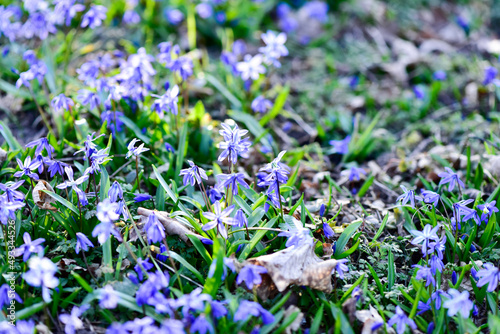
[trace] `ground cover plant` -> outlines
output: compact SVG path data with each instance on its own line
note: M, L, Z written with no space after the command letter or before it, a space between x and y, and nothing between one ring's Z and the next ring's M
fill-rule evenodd
M409 3L396 0L294 1L211 0L207 1L128 1L28 0L3 2L0 6L0 228L0 333L489 333L499 332L500 202L499 64L498 17L494 1L413 1Z

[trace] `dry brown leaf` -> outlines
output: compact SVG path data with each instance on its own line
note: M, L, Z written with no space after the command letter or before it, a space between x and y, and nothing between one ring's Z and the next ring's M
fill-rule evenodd
M380 328L373 331L372 328L375 324L380 323L384 323L383 319L378 312L374 307L370 305L370 310L360 310L355 312L356 317L359 321L363 323L363 327L361 333L362 334L372 334L382 332L383 327ZM387 327L387 332L391 334L395 333L394 329L390 327Z
M179 236L182 240L188 244L191 244L191 242L187 236L187 234L193 235L197 237L197 238L201 238L201 236L197 234L192 230L188 228L176 219L169 217L169 214L166 212L146 209L146 208L139 207L137 213L142 216L141 219L146 220L153 211L160 222L161 222L165 229L166 234L171 235L175 235Z
M256 258L252 258L239 265L240 268L247 264L251 264L263 266L267 269L267 274L263 275L263 282L257 288L257 293L264 299L273 294L275 290L282 292L290 285L308 286L314 289L329 293L333 290L331 280L332 272L337 264L337 260L333 259L323 261L314 252L314 246L310 244L306 244L298 247L293 246L272 254L260 256Z
M51 205L56 201L52 197L43 192L42 190L47 190L53 192L55 191L48 182L44 180L40 180L33 190L32 194L34 201L39 208L46 210L57 211L57 208Z

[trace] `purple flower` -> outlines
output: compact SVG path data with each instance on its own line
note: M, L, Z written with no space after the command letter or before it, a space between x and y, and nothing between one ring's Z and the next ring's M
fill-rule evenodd
M354 75L350 78L349 85L349 87L354 90L358 85L360 80L359 77L360 76Z
M83 321L80 318L82 315L89 307L88 304L80 307L74 306L70 314L63 314L59 315L59 319L65 326L65 334L73 334L79 329L83 329L84 327Z
M434 274L435 276L437 271L442 272L443 268L444 270L444 265L441 259L436 255L432 255L432 256L429 262L433 276Z
M484 76L483 85L487 85L493 82L495 79L498 72L498 70L494 67L493 67L489 66L491 67L487 67L484 72Z
M213 207L214 213L210 212L203 212L203 216L211 221L204 225L202 228L203 231L207 231L217 227L218 233L219 231L223 238L227 239L228 235L224 224L232 225L236 223L233 218L229 217L234 208L234 205L230 206L222 211L221 208L220 202L215 202Z
M190 311L203 311L205 308L205 303L211 300L211 296L207 294L202 293L202 288L198 288L194 290L189 294L185 294L181 297L176 300L175 305L176 308L182 308L182 313L185 318L189 317Z
M361 174L366 175L366 171L362 168L352 167L348 170L345 170L341 172L341 175L344 176L348 176L350 182L351 181L359 181L361 178Z
M432 225L427 224L424 227L423 231L413 230L409 232L416 237L410 242L414 245L422 245L422 252L424 256L429 253L427 251L430 246L430 241L438 242L439 238L436 233L439 228L439 225L433 228ZM433 250L432 248L428 250Z
M433 276L431 268L419 265L413 265L413 267L415 267L419 268L416 275L416 279L419 280L425 279L426 281L426 287L430 285L432 283L435 287L436 283L436 282Z
M266 46L260 47L259 50L263 55L264 57L263 61L269 65L273 65L278 68L282 66L278 60L278 59L285 56L289 54L288 50L285 45L284 45L287 39L287 35L283 32L277 34L270 30L265 33L261 34L261 37Z
M9 284L3 284L0 288L0 311L5 306L10 306L12 300L16 299L19 303L23 303L23 301L20 297L16 292L11 290Z
M148 217L147 221L144 226L144 231L146 232L148 239L148 241L153 243L157 242L161 242L165 237L165 228L160 222L154 212L148 216Z
M323 233L324 231L325 238L329 239L333 237L335 234L335 233L332 228L331 228L329 224L325 223L323 223Z
M91 91L84 89L83 89L79 91L79 95L77 97L80 102L84 105L88 105L89 106L89 110L92 110L99 107L101 101L98 95L95 93Z
M209 180L206 173L203 169L197 166L191 161L187 160L190 166L190 168L183 169L180 171L180 175L183 175L183 183L185 186L189 184L193 185L194 187L195 183L200 184L202 183L201 179Z
M446 80L447 76L445 71L441 70L440 70L433 72L433 79L437 81L442 81Z
M435 306L438 311L441 307L442 301L442 296L447 297L448 297L448 294L441 290L437 290L431 294L431 299L435 302Z
M54 147L50 144L47 138L44 137L37 140L31 142L25 145L25 147L29 148L36 147L35 154L36 155L40 155L43 151L43 149L45 149L49 158L52 158L52 155L55 151Z
M75 250L76 254L79 254L80 250L87 251L88 251L89 247L94 247L93 243L90 241L86 235L80 232L77 232L76 235L77 241Z
M236 281L239 286L245 281L247 288L252 290L254 285L258 285L262 283L262 279L261 274L267 273L267 269L263 267L258 265L248 264L243 267L237 277Z
M138 156L142 153L148 151L150 150L148 148L144 148L144 143L143 143L136 148L134 147L136 143L136 142L140 141L136 138L135 138L127 145L128 151L126 157L127 158L131 157L133 155L137 157Z
M260 95L254 99L251 104L251 107L254 112L264 113L269 109L271 109L273 105L271 101L265 98L261 95Z
M119 297L116 293L112 286L108 284L104 288L100 290L100 294L99 299L100 299L99 306L102 308L109 309L113 309L117 307L118 302L120 298Z
M237 195L238 193L238 183L241 187L249 189L249 185L245 182L243 173L234 173L232 174L221 174L217 175L217 177L222 186L225 188L232 190L233 195Z
M458 174L452 171L449 167L445 167L446 171L447 172L442 172L437 175L442 178L439 184L440 185L449 184L448 189L451 193L455 187L455 184L457 184L463 188L465 188L465 187L464 183L460 180Z
M309 17L317 20L322 23L326 23L328 20L328 15L327 17L328 9L328 4L322 1L311 1L306 3L305 3L303 7L302 8L308 13Z
M234 217L235 225L233 226L240 227L244 227L248 225L248 223L247 218L242 209L238 209Z
M437 207L438 202L440 198L440 195L434 192L426 190L422 190L421 193L422 197L423 195L422 201L427 204L431 204L435 207Z
M8 201L7 196L1 194L0 199L0 222L5 225L9 224L8 223L9 218L14 220L16 219L15 215L15 211L25 206L25 202L13 201L15 202Z
M405 206L408 202L409 201L412 208L415 208L415 199L419 200L423 200L422 199L420 196L416 196L414 190L408 190L405 186L401 185L400 187L403 189L404 193L397 198L397 202L401 201L401 205Z
M340 259L342 260L337 260L337 263L334 270L336 271L341 279L344 279L344 272L348 271L349 270L347 266L347 265L344 264L348 262L348 260L346 259ZM332 273L333 275L333 270Z
M114 138L116 136L116 132L122 132L124 128L124 123L122 119L125 115L123 113L119 111L115 111L107 110L101 114L101 121L103 125L106 121L107 123L107 127L111 132Z
M167 319L163 321L161 329L161 333L168 334L185 334L184 325L181 320L171 319Z
M174 148L171 144L167 143L165 143L165 148L167 152L175 153L175 149Z
M142 275L144 274L141 267L142 264L142 266L146 272L153 268L154 265L148 261L150 259L142 260L142 258L138 258L137 260L137 264L134 266L134 270L135 270L140 280L142 281L144 276ZM155 280L155 278L151 279L154 280Z
M174 25L178 25L180 23L184 20L184 15L180 10L176 9L171 9L167 8L165 11L165 15L168 21L169 22Z
M425 303L421 301L418 302L418 307L419 313L418 311L417 315L420 315L430 310L432 310L431 301L431 299L430 299Z
M57 174L64 176L64 168L69 167L69 165L63 162L54 160L49 160L48 162L47 160L48 167L47 171L50 172L50 177L52 178Z
M234 321L245 321L251 316L257 317L261 317L264 324L266 325L270 324L274 322L275 318L271 313L263 308L259 303L245 300L241 301L237 310L234 315Z
M210 333L214 333L214 329L212 324L207 320L204 314L201 314L195 319L190 328L190 332L193 333L198 333L203 334Z
M0 183L0 190L7 192L6 193L6 198L8 201L12 201L17 200L24 201L25 196L21 191L15 190L17 189L25 182L24 180L20 180L16 182L9 185L5 185Z
M220 200L222 197L221 191L217 188L219 187L211 187L207 190L207 194L211 202L211 203L215 203L215 202Z
M63 110L70 110L70 108L75 105L74 104L73 100L67 97L64 94L60 94L52 99L51 105L52 105L56 112L60 112Z
M425 97L425 92L422 86L418 85L413 87L413 91L415 95L415 97L419 100L423 100Z
M102 222L95 227L92 233L92 237L98 237L98 240L101 245L109 238L110 234L113 234L118 240L122 241L121 235L115 228L113 222L119 218L119 216L116 212L118 208L118 203L111 203L108 198L104 200L97 205L97 212L96 217Z
M178 103L179 87L175 84L171 89L167 89L167 90L162 96L154 95L153 96L158 98L154 102L152 108L155 109L158 114L163 118L163 112L170 112L175 115L179 114L178 113Z
M482 269L477 272L477 276L480 277L479 281L477 282L477 286L480 287L484 286L484 285L488 284L487 292L493 292L497 288L500 276L500 271L497 267L490 263L487 263L483 265L484 269Z
M466 34L468 34L470 29L469 25L469 21L464 17L462 16L458 16L456 19L456 23L464 30Z
M84 10L85 6L81 4L74 4L75 0L54 0L55 8L54 13L59 14L59 19L58 24L62 24L64 22L67 27L71 24L71 20L75 17L77 12L80 12Z
M478 209L482 211L481 220L482 221L487 223L489 219L492 215L495 212L499 212L499 210L496 206L496 200L495 200L488 203L485 203L477 206Z
M202 2L203 3L198 4L195 8L198 14L202 19L206 19L213 15L213 10L210 4Z
M444 308L448 309L447 315L451 317L456 315L458 312L464 318L468 318L471 311L473 307L473 302L469 300L469 291L464 291L460 292L454 289L449 289L448 291L449 299L443 303Z
M287 151L282 151L272 162L266 165L260 169L260 172L266 172L268 173L258 185L260 187L268 186L269 187L266 194L273 204L278 207L284 199L280 194L279 185L288 182L288 175L290 172L290 168L280 161L286 152Z
M23 236L24 244L20 247L16 249L15 250L15 256L18 256L23 255L23 262L27 262L31 254L38 254L38 256L43 256L44 248L41 244L46 241L45 240L44 238L39 238L33 241L31 239L31 235L27 232L25 232Z
M27 156L24 162L24 165L23 163L20 159L16 158L18 165L21 170L14 173L14 177L18 178L23 176L24 174L28 177L37 181L39 180L39 176L35 173L31 172L36 169L41 165L40 161L36 160L32 161L30 156Z
M135 203L143 202L144 201L151 200L153 197L151 195L147 194L137 194L134 199Z
M54 276L57 271L57 267L50 259L43 257L34 257L29 260L28 264L29 270L22 275L27 284L34 287L42 287L42 294L44 302L49 302L51 293L50 289L56 288L59 284L59 280Z
M236 68L240 74L243 80L257 80L261 74L265 73L266 71L265 67L262 64L263 60L263 56L260 54L253 56L246 54L243 61L237 63Z
M301 226L301 224L296 224L295 228L291 228L287 231L280 232L277 236L283 236L289 238L284 246L289 247L295 246L297 248L307 244L313 244L314 240L310 234L310 230Z
M132 25L140 23L141 19L140 15L137 12L133 10L126 10L123 16L123 22L128 25Z
M402 334L406 331L406 326L409 326L410 328L415 330L417 327L414 321L408 317L400 307L400 305L396 306L396 312L393 317L391 317L387 324L390 327L396 325L396 330L397 334Z
M108 191L108 196L111 202L115 203L116 202L119 200L123 199L123 191L120 185L117 181L114 181L109 190Z
M237 163L238 155L244 158L248 158L248 151L251 144L248 138L241 138L248 133L248 130L240 130L236 124L232 129L228 124L222 123L221 125L222 129L218 132L224 137L224 141L219 144L219 148L224 151L219 155L218 160L219 162L223 162L229 156L229 161L233 164Z
M65 167L65 170L68 180L63 182L62 184L56 186L56 188L60 189L71 188L78 196L80 203L84 206L88 204L88 201L86 197L85 192L78 188L78 185L80 185L88 179L88 174L82 176L76 180L74 180L73 175L73 171L71 167Z
M31 13L25 23L24 23L20 32L25 38L30 39L36 36L42 40L46 39L50 33L55 34L57 30L51 17L51 13L48 11L37 11Z
M106 14L107 12L107 8L103 6L99 5L96 5L92 4L89 10L84 14L82 19L81 26L83 28L89 26L90 29L93 29L97 27L101 26L103 20L105 20L107 16Z
M332 153L342 154L344 155L348 153L349 149L349 144L351 140L351 136L349 135L342 140L333 140L329 141L329 144L334 147L333 148L334 152Z
M86 157L89 159L96 150L97 146L93 141L105 135L103 134L100 135L95 138L93 138L95 131L94 133L87 135L87 139L84 142L84 148L76 152L75 151L75 155L80 152L84 152Z
M319 212L319 214L322 218L324 216L326 207L325 206L324 204L321 204Z
M180 56L172 63L171 70L175 72L181 77L183 81L187 80L193 73L193 63L191 59L187 56Z

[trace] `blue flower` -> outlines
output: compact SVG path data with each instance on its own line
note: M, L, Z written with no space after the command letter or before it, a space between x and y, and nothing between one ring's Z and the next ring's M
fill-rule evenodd
M5 191L6 193L6 199L10 201L18 200L23 201L24 201L25 196L21 191L15 190L17 189L25 182L24 180L20 180L16 182L9 185L5 185L0 183L0 190Z
M457 183L459 187L465 188L465 187L464 183L460 180L458 174L452 171L449 167L445 167L446 171L447 172L442 172L437 175L442 178L439 184L440 185L449 184L448 187L448 191L452 192L454 188Z
M262 64L264 59L262 55L258 54L252 57L250 54L246 54L243 61L236 64L236 68L240 74L242 79L245 81L250 80L254 80L254 81L258 79L260 75L266 72L266 68Z
M157 97L152 106L153 109L163 118L163 112L170 112L174 115L178 115L178 103L179 87L175 84L172 89L168 89L162 96L154 95L152 96Z
M348 262L348 260L346 259L340 259L342 260L337 260L337 263L334 270L338 273L339 277L342 279L344 279L344 272L348 271L350 269L344 264ZM332 273L333 275L333 270Z
M183 183L185 186L189 184L193 185L194 187L195 183L200 184L202 183L201 179L209 180L208 179L206 172L201 168L197 166L191 161L187 160L190 166L190 168L183 169L180 171L180 175L183 175Z
M458 313L464 318L469 318L470 313L473 307L473 302L469 300L469 291L464 291L460 292L454 289L449 289L448 291L449 299L443 303L444 308L448 309L447 315L451 317L454 316Z
M430 299L425 303L421 301L418 302L418 307L417 305L419 312L416 314L419 315L420 315L430 310L432 310L431 301Z
M289 227L288 231L279 232L278 236L283 236L288 238L288 239L285 245L286 247L290 247L294 246L298 248L306 244L311 245L314 243L314 239L310 236L310 230L301 226L297 224L294 229Z
M419 100L423 100L425 97L425 92L422 86L418 85L413 87L413 91L415 95L415 97Z
M52 178L57 174L64 176L64 168L69 167L69 165L61 161L53 160L49 160L48 162L47 160L48 167L47 171L50 172L50 177Z
M229 161L233 164L237 163L238 155L244 158L248 158L248 151L251 145L251 144L248 138L241 138L248 133L248 130L240 130L236 124L232 129L228 124L222 123L221 125L222 129L218 132L224 137L224 141L219 144L219 148L224 151L219 155L218 160L219 162L223 162L229 156Z
M182 79L184 81L193 74L193 63L191 59L189 57L185 56L181 56L174 60L172 65L171 68L172 71L176 72Z
M37 140L31 142L25 145L25 147L29 148L36 147L35 154L36 155L40 155L43 151L43 149L45 149L49 158L52 158L52 155L55 151L54 147L50 144L47 138L44 137Z
M234 219L235 223L234 226L239 227L246 227L248 224L247 218L245 214L242 209L238 209L234 217Z
M396 330L397 334L402 334L406 331L406 326L409 326L410 328L415 330L417 327L414 321L408 317L400 307L400 305L396 306L396 312L393 317L391 317L387 324L390 327L396 325Z
M109 190L108 191L108 196L111 202L116 202L119 200L123 199L123 191L120 185L117 181L114 181Z
M418 265L413 265L413 267L415 267L419 268L416 275L416 279L419 280L425 279L426 281L426 287L430 285L432 283L435 287L436 283L435 279L433 276L431 268L429 267Z
M214 333L214 329L212 324L208 321L204 314L201 314L195 319L190 328L190 332L193 333L198 333L203 334L210 333Z
M77 241L75 250L76 254L79 254L80 250L87 251L88 251L89 247L94 247L93 243L90 241L86 235L80 232L77 232L76 235Z
M258 285L262 283L262 279L261 274L267 273L267 269L259 265L247 264L240 271L237 277L236 281L238 285L241 285L244 281L249 289L253 289L253 285Z
M361 174L366 175L366 171L362 168L352 167L350 169L342 171L341 174L343 176L348 176L350 182L351 181L359 181L361 178Z
M399 186L403 189L404 193L397 198L397 202L401 201L401 205L406 205L409 201L412 208L415 208L415 199L419 200L423 199L419 196L415 195L415 191L407 189L404 185Z
M479 281L477 282L477 286L480 287L484 286L484 285L488 284L487 292L491 292L495 291L498 285L499 280L500 276L500 271L497 267L490 263L487 263L483 265L485 269L482 269L477 272L477 276L480 277Z
M127 158L131 157L133 155L137 157L138 156L142 153L148 151L150 150L148 148L144 148L144 143L140 144L137 148L134 147L136 143L136 142L140 141L136 138L135 138L127 145L128 151L126 157Z
M433 276L434 274L435 276L437 271L442 272L443 268L444 270L444 265L441 259L436 255L432 255L432 256L429 262Z
M142 260L142 258L138 258L137 260L137 264L133 267L136 272L140 281L142 281L144 277L144 273L142 270L141 265L147 273L150 269L152 269L154 265L153 264L149 262L149 258L145 260ZM153 280L155 279L150 277L152 281Z
M71 107L75 105L72 99L67 97L63 94L61 94L53 98L51 104L54 109L56 112L60 112L64 110L70 110Z
M323 231L326 238L328 239L332 238L335 234L335 233L332 228L331 228L329 224L325 223L323 223Z
M70 314L63 314L59 315L59 319L65 326L65 334L73 334L79 329L83 329L84 327L83 321L80 319L82 315L89 307L88 304L80 307L74 306Z
M500 211L499 210L496 206L496 200L495 200L488 203L485 203L477 206L478 209L482 211L481 220L482 221L487 223L489 219L495 211L495 213Z
M203 19L207 19L212 16L213 12L213 9L210 4L206 3L199 3L195 8L199 16Z
M89 10L84 14L82 18L81 27L83 28L88 26L91 29L101 26L103 20L105 20L107 16L106 14L107 12L107 8L103 6L99 5L96 5L92 4Z
M219 200L222 199L222 195L220 190L219 190L217 186L215 187L211 187L207 190L207 194L212 204Z
M16 158L18 165L21 170L14 173L14 177L18 178L23 176L24 174L28 177L37 181L39 180L39 176L35 173L31 172L34 170L38 168L41 164L39 160L34 160L32 161L30 156L27 156L24 162L24 164L20 159Z
M333 153L341 154L344 155L348 153L349 149L349 144L351 140L351 136L349 135L342 140L333 140L329 141L329 145L333 146L334 151Z
M448 297L448 294L441 290L436 290L436 291L432 293L431 298L434 301L436 309L438 310L441 308L442 302L442 296L447 297Z
M268 110L272 108L273 105L271 101L265 98L261 95L260 95L254 99L251 104L251 109L255 112L264 113Z
M435 207L437 207L439 199L440 199L440 195L434 192L426 190L422 190L421 192L422 196L423 196L422 201L427 204L431 204Z
M439 225L433 228L432 225L427 224L424 227L423 231L411 230L410 233L416 237L410 242L414 245L422 245L422 252L424 256L428 254L427 250L430 248L430 242L433 241L438 242L439 238L436 233L439 228Z
M323 217L325 213L325 204L321 204L319 212L319 214L322 218Z
M173 146L168 143L165 143L165 148L167 152L175 153L175 150Z
M180 23L184 20L184 15L180 10L176 9L171 9L167 8L164 12L168 22L169 22L174 25L178 25Z
M217 177L221 183L221 186L225 188L229 189L232 191L233 195L237 195L238 193L238 183L241 187L249 189L249 185L245 182L243 173L234 173L232 174L221 174L217 175Z
M146 232L148 239L148 241L153 243L157 242L161 242L165 237L165 229L158 219L155 213L153 211L148 217L147 221L144 226L144 231Z
M269 30L265 33L261 34L261 37L265 45L264 47L260 47L259 50L262 54L264 58L263 60L266 64L270 65L274 65L276 67L281 67L279 60L279 58L286 56L289 54L288 50L285 45L284 45L287 39L287 35L283 32L277 34L274 32Z
M16 292L11 290L9 284L3 284L0 288L0 310L2 310L4 306L10 306L11 302L11 300L16 299L19 303L23 303L23 301L20 297Z
M142 201L152 200L153 197L151 195L147 194L137 194L134 199L135 203L144 202Z
M123 113L119 111L115 111L107 110L101 114L101 121L103 125L106 121L107 127L111 132L113 136L114 137L115 137L117 132L122 132L124 128L124 123L122 119L125 115Z
M33 241L32 241L29 233L25 232L23 236L24 244L18 248L14 250L15 256L23 255L23 262L27 262L31 254L38 254L38 256L43 256L44 248L41 244L46 240L43 238L39 238Z
M446 80L447 76L445 71L441 70L438 70L433 73L433 79L437 81L442 81Z
M83 105L87 105L89 106L89 110L92 110L99 107L101 102L101 100L98 95L94 92L84 89L83 89L78 92L79 94L77 98L82 104Z
M498 70L494 67L493 67L489 66L491 67L487 67L484 72L484 76L483 85L487 85L493 82L495 79L498 72Z
M286 152L287 151L283 151L271 162L259 170L262 172L266 172L269 174L264 177L262 181L258 183L259 187L267 186L269 187L266 194L273 204L279 208L280 204L284 199L280 194L279 185L288 182L288 175L290 172L290 168L281 162L281 160Z
M263 322L265 325L273 323L275 319L274 315L268 311L263 308L259 303L243 300L239 305L237 310L234 315L234 321L245 321L251 316L257 317L261 317Z
M57 267L50 259L43 257L34 257L29 260L28 265L29 270L22 275L27 284L34 287L41 287L43 300L48 303L51 299L50 300L51 289L55 288L59 285L59 280L54 276L57 271Z
M167 319L163 321L161 329L161 333L168 334L185 334L184 325L181 320L173 319Z
M8 223L9 218L14 220L16 219L15 212L17 210L25 206L25 202L13 201L14 202L9 201L6 195L1 195L0 198L0 222L5 225L9 224Z
M211 221L204 225L202 228L203 231L207 231L211 229L216 228L223 238L227 239L228 235L224 224L233 225L235 224L234 218L229 217L235 206L233 205L223 210L221 208L220 202L215 202L213 208L214 212L203 212L203 216Z
M304 10L308 13L309 17L318 21L322 23L326 23L328 20L328 4L322 1L316 1L311 1L304 4L303 9Z
M99 305L102 308L108 309L112 309L116 308L120 299L111 285L107 284L104 288L100 290L100 294L99 299L100 300Z

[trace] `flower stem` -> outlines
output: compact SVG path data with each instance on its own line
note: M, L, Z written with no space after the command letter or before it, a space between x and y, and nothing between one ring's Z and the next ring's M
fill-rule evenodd
M136 177L137 189L140 194L139 176L139 157L137 154L136 159Z
M100 204L99 203L99 198L97 188L96 182L95 173L91 174L93 175L93 181L95 193L96 199L96 205Z

